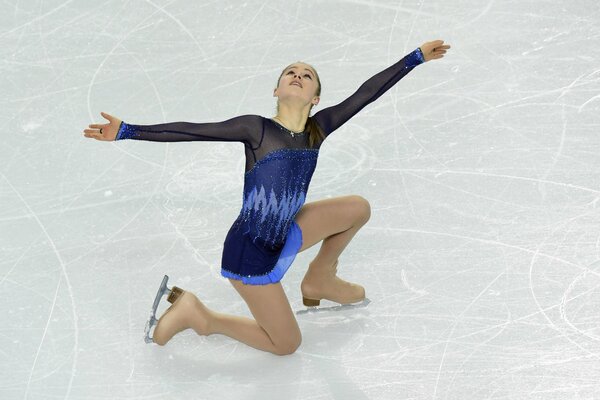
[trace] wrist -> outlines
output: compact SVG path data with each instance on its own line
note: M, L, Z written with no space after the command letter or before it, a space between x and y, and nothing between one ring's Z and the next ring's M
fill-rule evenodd
M123 121L121 121L115 140L120 140L127 139L131 137L133 133L132 127L128 124Z
M420 47L419 47L406 56L406 67L413 67L421 64L425 62L424 56Z

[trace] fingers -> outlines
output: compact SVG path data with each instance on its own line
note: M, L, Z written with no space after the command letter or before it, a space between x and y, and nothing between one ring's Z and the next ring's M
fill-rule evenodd
M450 48L450 46L448 45L444 45L444 41L442 40L435 40L430 42L428 42L434 46L432 47L439 48Z
M101 141L105 140L104 136L100 133L99 129L84 129L84 136L89 138L93 138L97 140L101 140Z
M88 130L86 130L86 133L84 135L85 137L92 138L99 140L101 140L101 135L98 133L88 132Z
M95 138L97 139L102 136L99 131L100 130L90 129L85 129L84 132L84 137Z
M444 54L446 54L446 50L450 48L451 48L451 46L446 44L445 46L443 40L436 40L428 43L431 46L429 50L429 53L426 58L427 61L432 60L443 58Z
M446 43L445 45L443 40L435 40L427 43L427 44L431 46L432 49L439 50L443 49L444 51L452 47Z
M436 40L428 42L421 46L421 50L423 53L426 62L430 60L442 58L446 51L452 46L445 44L443 40Z
M111 122L104 124L90 124L89 127L93 129L84 129L84 136L89 138L93 138L99 140L106 140L100 132L100 129L106 128L110 126L113 121L114 117L104 112L101 112L101 115L105 118Z

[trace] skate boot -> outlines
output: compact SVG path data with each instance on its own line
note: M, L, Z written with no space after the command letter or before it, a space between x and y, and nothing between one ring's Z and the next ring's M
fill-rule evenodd
M167 286L168 279L169 279L167 275L165 275L162 281L155 298L151 311L150 316L146 324L145 329L145 333L144 338L146 343L154 343L153 337L150 337L150 332L152 328L156 325L158 321L156 318L156 311L163 295L168 294L167 301L173 304L182 293L183 295L183 290L174 285L170 290Z
M336 276L338 260L336 261L331 270L327 272L326 277L324 276L320 279L309 278L302 281L301 287L303 304L310 308L315 308L320 305L320 301L324 299L339 303L343 306L365 306L371 301L365 297L365 289L360 285L345 281Z

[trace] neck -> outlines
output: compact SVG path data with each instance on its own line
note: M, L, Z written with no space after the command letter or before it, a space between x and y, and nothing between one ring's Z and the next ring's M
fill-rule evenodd
M282 124L290 130L297 132L304 131L308 117L310 109L308 105L300 110L297 108L291 108L283 103L280 103L279 110L277 116L273 118L276 119Z

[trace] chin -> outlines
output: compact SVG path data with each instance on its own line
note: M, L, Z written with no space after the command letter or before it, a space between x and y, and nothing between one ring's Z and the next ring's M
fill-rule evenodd
M288 95L290 96L280 97L280 102L286 102L286 103L306 105L306 104L310 103L310 99L306 99L298 95Z

